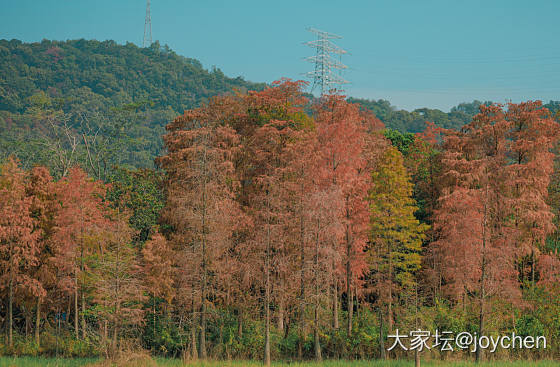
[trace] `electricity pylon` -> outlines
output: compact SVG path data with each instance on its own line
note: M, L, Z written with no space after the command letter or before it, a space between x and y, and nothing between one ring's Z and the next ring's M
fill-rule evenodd
M147 0L147 3L145 21L144 33L143 42L143 47L147 47L151 46L152 42L152 32L151 21L150 4L150 0Z
M333 89L340 89L341 86L350 82L343 79L335 70L340 70L347 69L347 66L336 60L334 55L339 55L339 57L347 52L333 43L331 40L336 39L341 39L342 37L331 33L318 30L310 27L309 31L317 35L317 40L304 43L312 48L316 49L316 56L306 57L306 60L315 64L315 70L307 73L306 76L312 79L313 83L311 89L311 93L315 88L319 87L321 96Z

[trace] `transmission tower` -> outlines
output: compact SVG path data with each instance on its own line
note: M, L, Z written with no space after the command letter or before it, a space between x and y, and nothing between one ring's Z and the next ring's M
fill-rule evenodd
M152 42L152 32L151 21L150 4L150 0L147 0L146 12L145 21L144 33L143 42L143 47L147 47L151 46Z
M321 96L329 91L338 87L338 90L344 84L350 83L340 77L340 75L334 71L339 70L347 69L347 66L336 60L335 55L340 56L348 52L334 44L331 40L343 38L334 34L318 30L310 27L309 31L317 35L317 40L304 43L312 48L316 49L316 55L306 58L307 61L314 63L315 67L313 71L306 73L306 76L312 79L313 83L311 89L312 93L318 86Z

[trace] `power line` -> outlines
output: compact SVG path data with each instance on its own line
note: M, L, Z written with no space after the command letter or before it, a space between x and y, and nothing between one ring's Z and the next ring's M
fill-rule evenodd
M315 67L313 71L306 73L306 76L313 80L311 91L318 87L320 91L321 96L329 91L338 87L338 90L344 84L350 83L344 79L334 70L340 70L347 69L347 66L336 60L335 55L340 55L347 54L347 51L339 47L330 40L339 39L343 37L327 32L318 30L310 27L308 31L317 35L317 40L304 43L308 46L316 50L315 56L306 57L307 61L314 63Z
M145 21L144 33L143 42L143 47L147 47L151 46L152 42L152 32L151 21L150 4L150 0L147 0L146 12Z

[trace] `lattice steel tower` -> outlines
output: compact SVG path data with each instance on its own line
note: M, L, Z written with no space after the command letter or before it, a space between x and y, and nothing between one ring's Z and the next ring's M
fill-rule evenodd
M144 33L143 42L143 47L147 47L151 46L152 42L152 34L151 19L150 4L150 0L147 0L147 3L145 21Z
M316 56L306 57L306 60L315 64L315 70L305 74L313 80L311 91L315 90L316 86L320 88L321 96L335 88L340 89L341 86L350 82L343 79L335 70L347 69L347 66L336 60L334 55L339 55L339 58L348 52L332 43L331 39L341 39L342 37L334 34L318 30L310 27L309 31L317 35L317 40L304 43L316 50Z

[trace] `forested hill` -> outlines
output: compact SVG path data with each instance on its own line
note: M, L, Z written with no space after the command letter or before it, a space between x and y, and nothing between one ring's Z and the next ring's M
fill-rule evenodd
M219 69L205 70L199 61L178 55L166 46L161 46L156 42L149 48L140 48L131 43L120 45L113 41L82 40L60 42L44 40L39 43L23 43L17 40L0 40L0 160L10 153L16 153L25 164L40 163L51 160L57 155L53 146L54 137L65 138L65 130L53 131L52 125L59 127L66 124L78 138L88 134L92 143L102 143L94 140L95 135L103 137L108 133L118 130L127 141L121 141L122 153L117 162L111 157L106 157L106 164L117 163L138 166L150 165L154 157L161 149L161 134L166 123L175 116L187 109L197 106L212 96L235 90L262 89L264 85L249 82L240 77L232 78L226 77ZM106 149L109 142L105 141L100 149ZM85 155L83 151L76 149L77 155ZM60 143L68 148L68 140ZM24 145L20 144L27 140L31 142ZM113 123L119 120L118 127Z
M425 122L429 121L441 127L453 129L460 129L462 126L471 121L472 117L478 113L479 106L484 103L476 100L470 103L462 103L452 108L449 113L436 109L424 108L416 109L410 112L405 110L399 110L388 101L383 99L377 100L369 100L365 99L349 98L349 102L361 104L364 108L371 111L389 128L399 131L403 133L408 132L413 133L422 132L425 128Z
M71 98L80 96L80 89L88 88L95 97L103 98L112 105L116 105L142 100L148 100L154 103L154 107L181 112L196 105L214 95L235 89L263 88L259 85L245 81L242 77L228 78L219 69L205 70L199 61L178 55L166 46L161 47L156 41L150 48L140 48L131 43L120 45L113 41L80 40L62 42L45 40L40 43L23 43L17 40L8 41L0 39L0 75L1 79L0 100L0 109L11 112L23 113L29 105L29 97L40 91L48 92L49 96Z
M459 129L464 125L470 122L473 116L479 113L479 106L482 104L490 104L490 101L483 102L476 100L469 103L462 103L450 109L450 112L446 113L438 109L422 108L416 109L410 112L405 110L399 110L388 101L383 99L375 100L352 98L348 98L349 102L361 104L362 107L371 111L384 123L387 128L400 131L402 133L415 133L424 131L426 126L425 122L429 121L438 126L449 129ZM558 117L560 109L560 102L556 101L551 101L543 106L548 108L553 116Z

